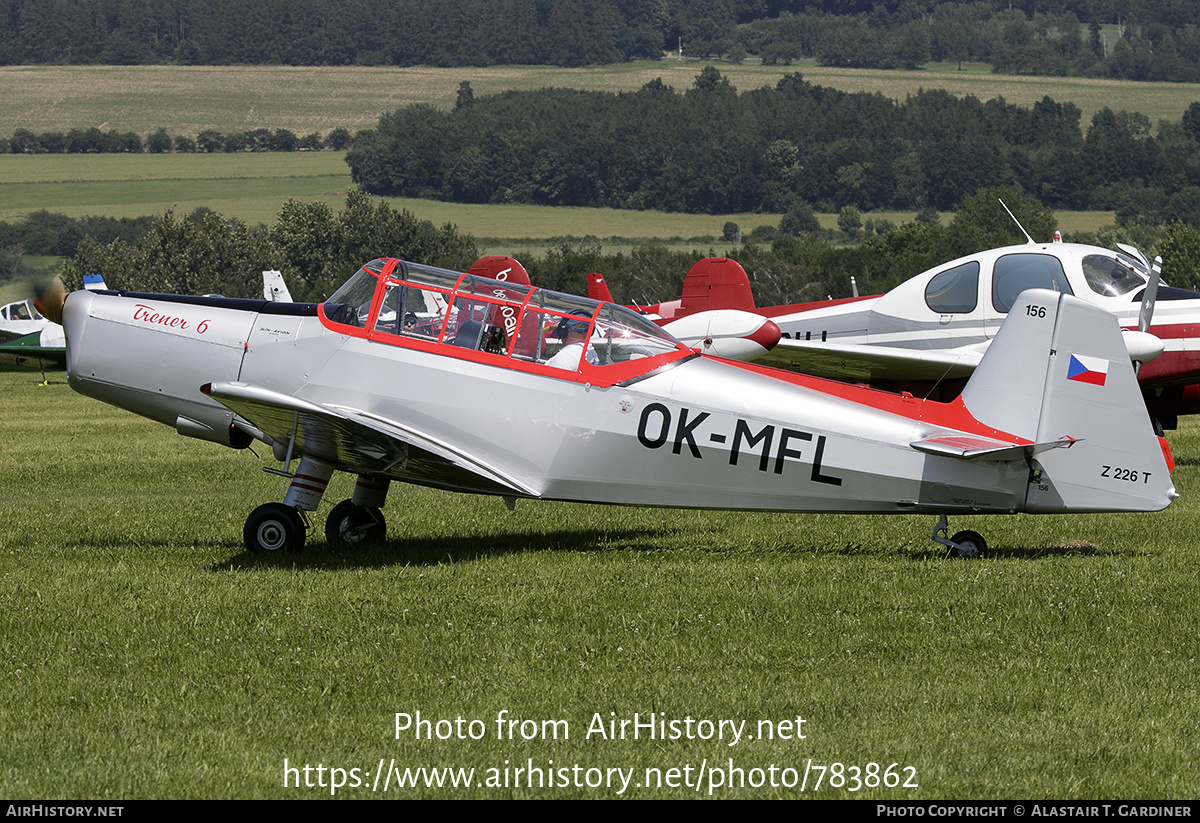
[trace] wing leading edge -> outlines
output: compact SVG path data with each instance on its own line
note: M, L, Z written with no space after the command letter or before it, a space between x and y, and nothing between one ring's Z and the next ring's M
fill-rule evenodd
M305 455L330 463L340 470L360 474L379 474L446 489L528 497L540 497L537 490L506 472L450 444L427 435L401 423L348 407L316 404L296 397L245 383L227 381L209 384L201 390L236 413L284 448L292 441L294 456Z

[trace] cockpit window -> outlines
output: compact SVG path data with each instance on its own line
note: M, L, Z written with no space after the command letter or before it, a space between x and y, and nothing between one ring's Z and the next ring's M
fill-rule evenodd
M632 311L613 304L605 304L598 315L595 334L593 338L593 347L597 350L601 364L615 363L645 358L668 352L677 348L679 344L658 326Z
M448 291L453 290L464 277L461 273L424 265L406 262L401 262L392 274L394 278L436 287Z
M325 302L325 315L331 322L364 328L369 316L376 287L378 283L377 272L371 270L369 264L357 272Z
M1082 266L1086 282L1091 290L1098 294L1113 297L1127 294L1146 285L1147 277L1136 269L1133 264L1115 255L1090 254L1084 257Z
M931 279L925 290L925 300L931 310L939 314L966 313L974 311L978 303L978 284L980 267L978 261L972 261L939 273Z
M1029 253L1017 253L1003 256L996 261L993 274L992 297L993 306L997 311L1007 313L1021 292L1034 288L1047 289L1061 293L1073 294L1058 258L1050 255Z

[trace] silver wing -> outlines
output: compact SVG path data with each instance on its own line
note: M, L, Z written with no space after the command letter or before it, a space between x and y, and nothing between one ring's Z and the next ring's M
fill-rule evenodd
M216 382L207 387L207 394L233 411L251 425L285 448L291 443L293 456L309 456L333 465L339 470L357 474L384 475L420 484L452 490L526 497L539 497L536 490L485 461L402 423L348 407L316 404L296 397L241 382Z

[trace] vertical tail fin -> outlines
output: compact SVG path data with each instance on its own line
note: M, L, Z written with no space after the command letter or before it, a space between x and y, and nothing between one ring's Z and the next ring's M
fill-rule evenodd
M704 258L690 268L685 278L682 291L682 307L687 314L718 309L729 309L752 312L756 309L747 274L737 261L727 258Z
M1150 511L1162 509L1176 497L1161 443L1154 433L1115 315L1071 296L1041 289L1022 292L961 396L968 410L982 423L1036 443L1073 441L1069 448L1044 450L1031 460L1031 475L1026 498L1026 511Z
M293 303L290 293L281 272L274 270L265 270L262 272L264 285L264 297L267 301Z
M589 298L605 302L615 302L607 286L604 276L599 271L588 275L588 294Z
M520 262L510 256L486 256L478 259L467 271L468 274L476 275L492 279L527 285L532 285L527 271Z

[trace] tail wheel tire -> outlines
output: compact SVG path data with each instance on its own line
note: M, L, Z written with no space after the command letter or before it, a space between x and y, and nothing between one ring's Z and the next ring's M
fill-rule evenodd
M969 558L981 558L985 556L987 548L986 542L982 536L976 532L967 530L958 532L951 538L951 542L957 545L950 552L950 557Z
M281 551L298 552L302 550L305 542L306 532L305 525L298 511L281 503L269 503L261 506L254 510L247 519L244 528L244 544L252 551L265 554L273 554Z
M386 523L380 509L376 507L355 505L351 500L345 500L335 505L326 520L325 529L326 540L331 544L354 545L382 540L386 534Z

